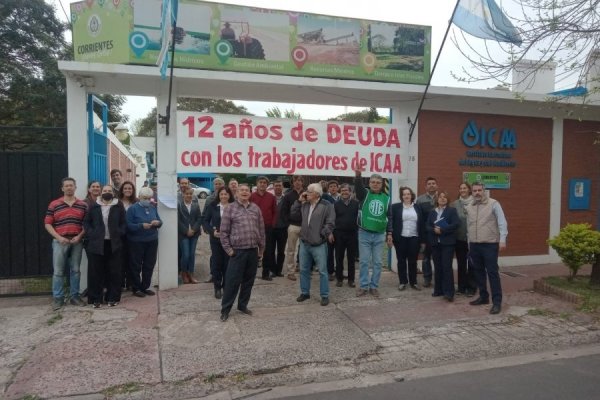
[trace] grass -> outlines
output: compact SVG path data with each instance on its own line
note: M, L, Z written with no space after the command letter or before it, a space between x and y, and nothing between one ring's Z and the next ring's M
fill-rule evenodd
M136 392L142 389L142 386L138 383L134 382L130 382L124 384L112 386L102 391L102 392L108 399L118 394L127 394L131 393Z
M598 311L600 307L600 289L589 286L589 276L576 276L571 283L569 282L566 277L548 277L544 278L545 282L555 287L566 290L581 296L582 301L579 307L580 311L588 312L592 313Z
M57 313L47 320L47 325L50 326L62 320L62 314L58 313Z

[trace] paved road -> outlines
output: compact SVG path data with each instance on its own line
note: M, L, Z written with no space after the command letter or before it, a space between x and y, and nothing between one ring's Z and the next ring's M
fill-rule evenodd
M532 363L511 367L495 368L481 371L460 373L381 385L365 388L346 390L301 396L286 397L287 400L346 400L391 399L414 400L447 398L454 399L518 400L541 399L548 400L583 399L600 399L600 355L597 355Z

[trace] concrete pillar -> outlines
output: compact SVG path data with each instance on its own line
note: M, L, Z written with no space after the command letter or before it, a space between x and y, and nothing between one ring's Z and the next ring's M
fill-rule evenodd
M160 290L178 287L178 242L176 196L177 190L176 155L177 145L176 122L177 100L177 89L175 84L172 95L170 126L169 136L166 135L166 125L159 124L157 128L157 152L156 156L157 172L158 211L164 225L159 230L158 261L158 281ZM157 109L159 115L165 115L168 102L168 81L164 81L161 86L159 95L157 99Z
M87 151L88 147L87 124L87 112L86 108L87 96L86 88L81 86L79 82L76 81L72 78L66 77L67 89L67 112L68 118L67 122L68 136L68 174L76 180L77 184L76 197L83 199L87 195L88 165Z
M561 211L562 179L563 149L564 120L560 118L553 119L552 138L551 178L550 195L549 232L551 238L559 233L561 225ZM549 252L550 262L559 262L560 258L556 252L549 246Z
M67 112L68 150L67 154L68 162L68 175L76 180L77 186L76 193L76 197L83 200L87 194L88 172L88 158L87 112L86 108L87 98L87 94L86 87L82 85L74 79L66 76L67 100ZM87 289L88 271L88 262L85 250L82 256L80 267L80 291L82 292ZM61 183L57 182L54 184L58 185Z

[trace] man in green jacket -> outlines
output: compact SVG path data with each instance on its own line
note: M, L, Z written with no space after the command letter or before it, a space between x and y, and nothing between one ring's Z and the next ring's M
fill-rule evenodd
M383 252L386 240L390 246L392 242L391 227L391 198L383 189L383 176L376 174L371 175L369 182L369 189L364 188L362 181L362 168L356 168L355 189L357 198L360 203L359 208L358 222L359 230L358 234L360 259L359 268L359 277L360 287L357 293L358 297L363 296L369 292L375 297L379 297L378 287L381 273ZM369 266L372 262L373 270L372 275L369 280ZM388 234L386 239L386 231Z

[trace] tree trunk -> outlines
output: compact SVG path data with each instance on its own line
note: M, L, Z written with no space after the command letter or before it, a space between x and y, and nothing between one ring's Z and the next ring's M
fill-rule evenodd
M596 254L595 258L595 262L592 266L592 269L590 279L590 285L600 287L600 254Z

